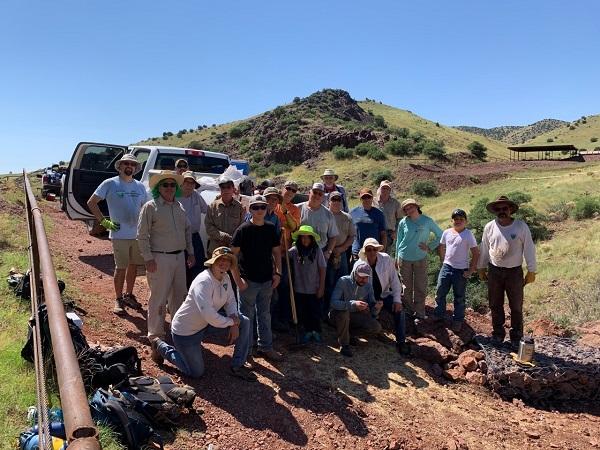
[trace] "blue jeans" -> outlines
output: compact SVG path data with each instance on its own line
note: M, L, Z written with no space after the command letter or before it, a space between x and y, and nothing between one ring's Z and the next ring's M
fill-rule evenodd
M446 297L451 287L453 288L454 304L454 313L453 320L463 322L465 313L465 296L467 281L463 274L468 269L456 269L447 264L443 264L438 277L436 299L436 306L434 313L437 317L444 318L446 310Z
M206 259L205 257L204 246L201 239L199 233L192 233L192 243L194 250L195 261L195 265L190 268L186 267L186 281L188 290L190 286L195 277L205 269L204 263ZM187 250L185 251L186 261L188 255Z
M393 299L392 295L387 297L382 299L384 308L393 315L395 336L397 344L403 344L405 341L406 330L405 329L405 314L404 308L399 312L392 312Z
M186 375L194 378L198 378L202 376L205 370L201 347L201 343L208 337L216 338L222 342L227 338L230 328L218 328L208 325L208 326L194 334L187 336L182 336L172 333L174 347L163 341L159 341L157 348L160 354L168 361L177 367L180 371ZM250 345L250 332L251 328L249 318L240 314L239 336L235 343L231 366L234 367L240 367L245 363Z
M242 314L249 318L250 323L254 323L255 315L257 320L258 348L264 351L273 350L271 323L270 305L272 293L272 281L261 282L255 282L247 280L248 285L247 289L240 293L239 305L239 309Z
M334 268L332 262L333 256L329 259L326 270L325 291L325 297L322 305L323 311L322 316L326 317L330 308L330 299L336 284L340 277L344 276L349 274L348 265L348 259L345 252L340 255L340 263L338 269Z

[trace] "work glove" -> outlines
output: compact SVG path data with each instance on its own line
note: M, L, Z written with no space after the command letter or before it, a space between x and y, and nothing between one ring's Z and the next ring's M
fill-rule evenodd
M110 219L104 218L100 223L102 226L108 230L113 231L118 231L120 228L120 224L112 221Z
M488 273L487 269L483 268L482 269L478 269L478 271L479 279L482 281L488 281Z
M527 273L524 278L524 285L526 285L534 282L536 277L536 273L534 272L527 272Z

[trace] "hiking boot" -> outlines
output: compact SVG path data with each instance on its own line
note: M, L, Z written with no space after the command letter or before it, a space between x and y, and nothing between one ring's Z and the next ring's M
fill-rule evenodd
M452 323L451 330L455 333L457 333L461 331L463 326L463 322L461 321L453 321Z
M376 337L378 341L384 344L390 344L394 341L389 337L383 332L382 332L378 334L377 335Z
M353 352L349 345L345 345L341 347L340 352L343 356L350 357L354 356L353 355Z
M397 351L398 351L401 356L410 357L412 354L411 346L408 343L404 342L402 343L396 344Z
M124 304L123 297L119 297L115 300L115 304L113 308L113 313L117 314L118 315L124 314Z
M245 364L244 362L244 367L248 368L249 369L253 369L257 367L257 364L252 355L249 355L247 358Z
M160 339L158 338L153 338L150 343L151 347L151 352L150 354L151 358L155 363L160 365L164 362L164 358L163 357L160 353L158 349L158 344L160 343Z
M360 345L360 341L357 337L353 336L351 336L349 340L349 344L352 346L356 346Z
M238 367L230 367L230 374L235 377L239 378L245 381L256 382L257 378L256 374L249 369L244 366Z
M273 362L279 362L283 361L283 355L273 349L267 350L259 350L261 349L257 350L257 355L266 359Z
M125 294L123 297L123 301L124 305L128 307L136 310L140 310L143 306L139 302L134 294L130 293L131 294Z

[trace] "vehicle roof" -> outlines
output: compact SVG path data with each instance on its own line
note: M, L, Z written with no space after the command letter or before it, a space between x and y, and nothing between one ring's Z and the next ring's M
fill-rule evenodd
M207 150L203 150L188 148L177 147L165 146L160 146L138 145L129 146L130 149L141 149L156 150L160 152L168 152L177 154L180 153L184 156L186 151L202 151L206 156L217 157L229 157L225 153L215 152Z

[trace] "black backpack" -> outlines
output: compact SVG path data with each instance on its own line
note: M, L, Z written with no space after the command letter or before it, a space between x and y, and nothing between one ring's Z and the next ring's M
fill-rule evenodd
M141 366L141 362L136 348L132 346L123 346L103 351L98 348L92 347L79 354L78 357L83 380L86 387L90 390L97 388L107 388L112 385L116 385L133 376L138 376L142 374Z

